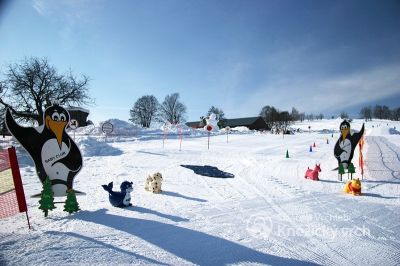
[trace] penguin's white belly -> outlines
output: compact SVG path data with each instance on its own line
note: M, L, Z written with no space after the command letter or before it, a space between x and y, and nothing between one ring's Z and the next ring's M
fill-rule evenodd
M61 150L60 148L56 140L57 139L50 139L43 145L41 153L41 157L44 168L46 173L50 180L59 179L67 182L68 175L70 171L65 165L61 163L57 163L57 161L65 157L69 154L69 149L65 143L62 143ZM62 184L55 184L52 188L55 196L64 196L66 192L66 186Z
M345 161L349 159L351 152L351 143L348 139L344 139L346 140L342 141L339 143L339 147L343 150L344 150L340 155L340 157L341 161Z
M128 206L131 202L131 198L130 193L126 193L126 194L123 200L123 204L126 206Z

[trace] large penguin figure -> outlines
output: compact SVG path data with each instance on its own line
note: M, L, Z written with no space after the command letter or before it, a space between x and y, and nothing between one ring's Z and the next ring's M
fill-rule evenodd
M65 196L67 191L73 189L73 180L82 167L82 156L78 147L65 131L65 129L68 124L70 118L69 113L59 105L55 104L46 109L44 113L43 125L36 127L23 127L17 124L11 114L9 109L6 110L5 122L9 131L20 143L29 154L35 163L37 174L42 183L46 180L47 176L51 180L54 196Z
M345 120L340 124L340 130L341 134L338 140L335 145L334 150L334 155L338 161L338 165L343 164L343 168L347 169L353 157L354 151L359 141L364 133L364 124L359 132L352 134L350 132L350 123Z

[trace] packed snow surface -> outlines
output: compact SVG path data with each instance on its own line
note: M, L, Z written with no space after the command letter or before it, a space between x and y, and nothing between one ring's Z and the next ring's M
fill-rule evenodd
M14 140L9 138L1 139L1 147L16 146L28 207L28 212L33 229L28 230L25 215L21 214L0 220L0 265L252 265L256 264L285 265L319 264L328 265L400 265L400 123L388 121L369 121L365 123L366 130L364 151L365 171L362 181L362 196L355 196L342 192L348 174L343 175L343 181L338 181L337 162L333 155L333 148L339 136L338 129L341 119L297 123L293 125L294 135L275 135L268 133L241 129L211 133L208 146L208 134L203 129L195 130L185 127L165 127L161 129L142 129L119 120L110 120L114 125L114 132L107 136L102 133L100 125L85 127L69 133L79 145L84 158L84 165L74 182L74 189L87 193L77 197L81 211L71 214L64 212L62 203L45 218L38 206L38 198L30 197L41 192L42 186L36 175L32 160ZM115 209L109 202L107 192L100 186L113 181L115 190L125 180L134 182L134 190L131 194L133 207ZM144 190L146 177L159 171L163 177L162 194L154 194ZM321 164L320 182L303 178L307 167L314 168L315 164ZM355 178L362 179L357 146L353 160L356 167ZM354 120L350 127L358 132L363 120ZM66 199L56 198L60 202Z

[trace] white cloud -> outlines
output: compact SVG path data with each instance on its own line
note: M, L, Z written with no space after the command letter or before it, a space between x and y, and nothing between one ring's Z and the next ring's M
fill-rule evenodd
M32 2L33 7L37 12L38 13L42 16L45 16L48 11L47 8L46 2L42 0L33 0L33 4Z
M86 0L33 0L32 5L36 12L42 16L59 25L59 31L58 33L64 48L71 49L78 43L77 36L79 36L79 29L81 25L89 23L90 19L93 17L92 14L98 8L102 8L104 1Z
M243 97L243 102L235 107L235 113L247 113L251 112L255 115L266 105L272 105L282 110L291 110L291 107L295 107L300 111L320 113L329 110L344 110L354 105L376 100L393 95L400 92L400 65L390 65L370 70L362 71L347 75L343 75L330 78L321 78L315 79L306 77L302 78L298 77L276 80L265 85Z

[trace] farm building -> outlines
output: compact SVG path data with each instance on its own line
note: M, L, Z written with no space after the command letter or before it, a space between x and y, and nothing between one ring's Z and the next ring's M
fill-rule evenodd
M232 128L242 126L247 127L252 130L269 130L268 126L262 118L263 117L257 116L259 117L236 118L232 119L224 119L223 124L224 127L228 126ZM193 128L203 128L204 126L202 122L200 121L196 121L198 122L187 122L186 125Z
M67 107L66 110L68 111L70 115L70 119L74 119L78 121L79 127L83 127L88 125L87 120L87 118L90 112L89 110L79 107Z

